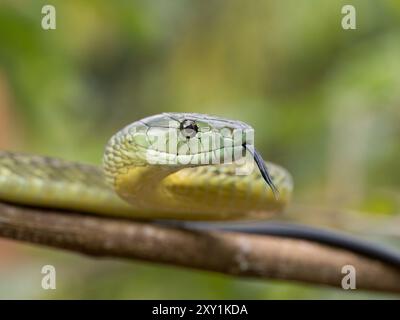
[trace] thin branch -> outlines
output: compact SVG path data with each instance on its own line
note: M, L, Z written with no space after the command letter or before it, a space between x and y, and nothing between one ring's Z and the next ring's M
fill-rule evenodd
M23 207L0 202L0 236L13 239L55 247L99 257L116 257L142 260L213 271L232 275L289 280L340 287L344 276L341 272L343 265L353 265L356 269L357 289L364 289L400 293L400 270L377 261L346 251L306 241L268 236L248 235L235 233L191 231L177 228L164 227L150 223L144 223L127 220L107 218L67 212Z

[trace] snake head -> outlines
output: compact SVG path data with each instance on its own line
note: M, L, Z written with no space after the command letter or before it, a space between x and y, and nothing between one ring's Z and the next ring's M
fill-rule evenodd
M104 165L107 177L113 179L116 175L130 167L139 167L156 166L167 169L176 170L181 168L208 165L220 165L236 163L246 158L248 151L254 150L254 129L246 123L208 115L193 113L163 113L137 121L127 126L112 137L107 146L104 157ZM252 152L251 154L263 177L271 188L276 191L265 165L257 152Z
M233 121L217 117L191 113L164 113L140 120L129 125L112 137L106 149L105 161L116 160L123 164L141 166L152 165L175 166L179 167L218 164L228 164L243 157L243 143L249 144L253 137L253 129L248 125L239 121Z

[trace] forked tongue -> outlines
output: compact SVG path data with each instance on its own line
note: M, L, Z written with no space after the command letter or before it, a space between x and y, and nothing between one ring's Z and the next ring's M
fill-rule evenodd
M265 162L262 157L257 151L255 148L250 148L246 145L243 146L250 152L250 153L253 157L255 162L257 165L264 180L268 185L271 189L274 195L275 199L279 199L279 192L275 185L274 184L269 173L266 165Z

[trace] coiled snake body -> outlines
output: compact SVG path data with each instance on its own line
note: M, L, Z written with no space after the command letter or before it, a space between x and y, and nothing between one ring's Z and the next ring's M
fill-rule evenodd
M218 220L261 219L268 218L281 211L290 200L293 186L291 175L280 166L264 162L254 147L252 128L244 123L206 115L190 113L163 113L134 122L120 131L111 138L104 152L103 167L76 163L58 159L0 151L0 200L19 204L52 208L74 210L110 216L119 216L137 219L160 220ZM221 230L273 235L305 239L347 249L400 267L400 256L397 252L351 237L322 230L293 225L259 225L255 227L218 227ZM180 226L195 229L210 228L205 224L181 222Z
M51 158L18 154L0 151L0 200L31 205L76 210L108 215L150 219L217 220L252 218L263 218L280 211L289 200L292 189L292 179L286 170L276 165L268 164L268 168L271 186L277 189L279 196L274 196L273 189L268 187L249 152L241 152L253 148L249 137L244 135L251 133L251 127L244 123L200 114L165 113L143 119L127 126L112 137L106 147L104 155L103 168ZM247 173L241 175L237 175L238 169L247 169ZM233 156L236 151L239 156L234 160ZM210 159L217 163L211 163Z

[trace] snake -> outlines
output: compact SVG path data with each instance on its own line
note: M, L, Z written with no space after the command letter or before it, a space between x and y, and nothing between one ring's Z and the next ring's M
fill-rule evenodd
M293 191L293 177L284 167L264 160L255 147L255 130L249 125L241 121L197 113L174 113L170 112L150 116L127 125L111 137L105 147L102 166L69 161L57 158L4 151L0 151L0 200L21 205L76 211L105 216L157 221L183 221L182 226L190 229L207 228L207 222L254 221L262 226L264 221L277 216L284 211L291 199ZM239 228L240 232L274 235L307 239L352 250L400 266L399 255L356 239L294 225L286 226L271 224L262 228ZM222 224L221 231L238 231L236 227L226 227Z
M252 163L254 156L246 157L244 150L254 149L253 153L258 154L250 140L252 128L243 122L229 120L218 117L199 114L177 113L164 113L133 122L112 136L105 148L102 167L46 157L33 156L2 151L0 155L0 199L29 205L76 210L99 214L121 216L140 219L219 220L264 218L281 211L289 201L293 186L292 179L287 170L271 163L265 165ZM252 169L241 175L236 174L241 168L244 172L246 167ZM236 149L237 159L232 158ZM265 172L265 180L260 172Z

